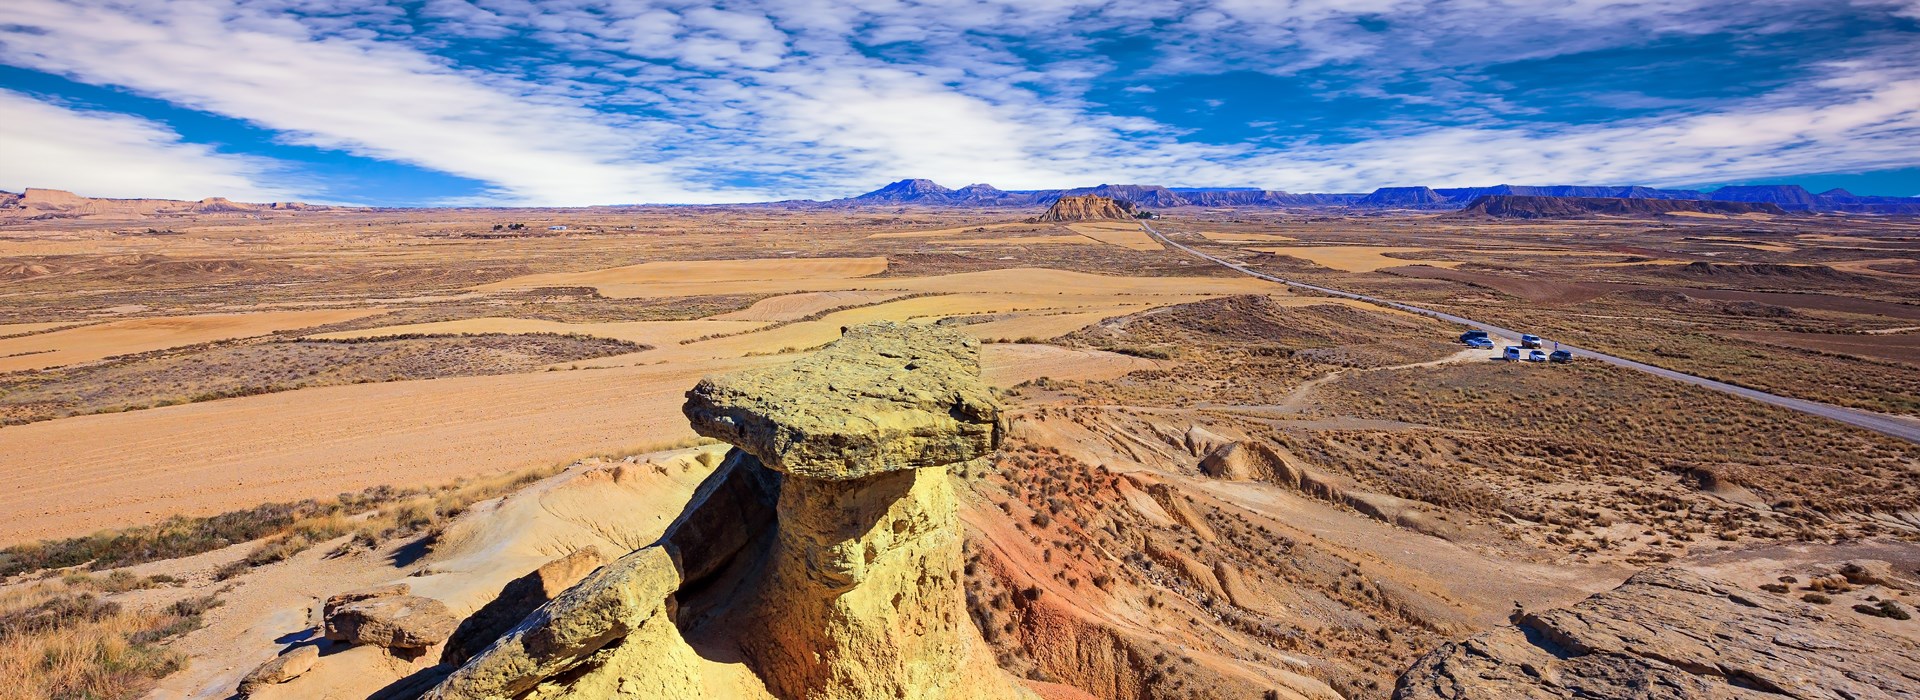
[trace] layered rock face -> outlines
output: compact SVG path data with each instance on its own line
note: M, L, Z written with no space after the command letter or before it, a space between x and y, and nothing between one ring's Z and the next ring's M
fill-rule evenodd
M684 410L698 433L737 445L659 542L607 565L541 608L446 679L429 698L775 697L789 700L910 698L988 700L1031 696L998 669L967 613L959 575L962 537L947 468L989 458L1005 431L997 404L979 377L978 342L942 328L884 322L851 328L833 345L791 365L705 379L691 392ZM715 658L740 659L752 675L742 682Z
M1843 615L1831 615L1811 605L1743 592L1729 585L1675 568L1642 571L1619 587L1566 608L1518 616L1515 626L1445 645L1426 656L1403 675L1393 696L1396 700L1546 698L1908 698L1920 683L1920 647L1897 637L1877 633Z
M1054 222L1094 220L1132 219L1134 207L1130 202L1096 195L1062 196L1053 203L1048 210L1038 218L1039 221Z

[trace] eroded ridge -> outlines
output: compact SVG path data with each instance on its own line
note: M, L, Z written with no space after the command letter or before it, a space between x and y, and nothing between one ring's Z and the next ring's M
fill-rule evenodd
M1618 587L1568 607L1536 613L1516 613L1514 625L1441 646L1404 673L1393 696L1398 700L1591 697L1686 698L1907 698L1920 682L1920 648L1895 636L1882 634L1846 617L1827 614L1810 605L1745 593L1726 583L1675 567L1643 570Z

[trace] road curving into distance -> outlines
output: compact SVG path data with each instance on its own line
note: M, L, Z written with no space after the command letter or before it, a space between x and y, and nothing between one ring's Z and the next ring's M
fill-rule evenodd
M1562 343L1556 343L1557 348L1569 351L1575 356L1603 362L1844 423L1914 443L1920 443L1920 421L1874 412L1783 396L1696 376ZM1519 332L1456 315L1365 295L1289 280L1259 272L1177 242L1162 234L1145 221L1140 221L1144 230L1157 240L1173 248L1253 277L1323 294L1366 302L1485 330L1494 335L1517 341Z

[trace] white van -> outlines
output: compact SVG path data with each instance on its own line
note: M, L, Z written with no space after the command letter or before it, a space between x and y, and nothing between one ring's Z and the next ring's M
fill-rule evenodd
M1508 361L1520 361L1523 357L1521 348L1517 346L1507 346L1504 350L1502 358Z

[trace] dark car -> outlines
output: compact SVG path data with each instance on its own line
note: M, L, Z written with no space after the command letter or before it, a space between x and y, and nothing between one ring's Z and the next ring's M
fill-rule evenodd
M1571 352L1567 350L1556 350L1548 355L1548 361L1555 363L1567 363L1571 361L1573 356Z
M1459 339L1461 343L1471 343L1477 339L1489 339L1489 335L1488 331L1482 330L1471 330L1462 334Z

